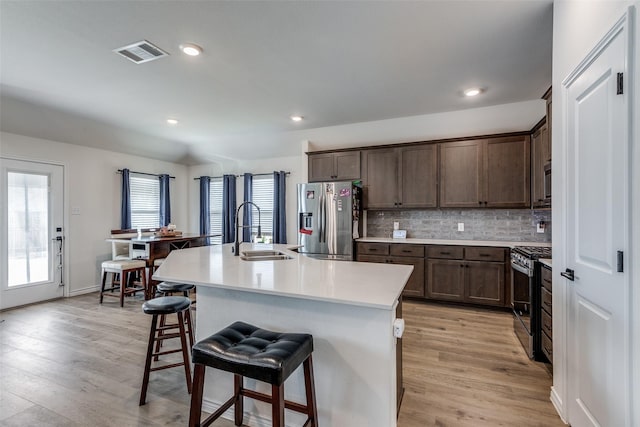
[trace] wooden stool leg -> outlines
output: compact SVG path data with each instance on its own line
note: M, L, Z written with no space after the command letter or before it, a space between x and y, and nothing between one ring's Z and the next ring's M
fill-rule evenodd
M193 387L190 406L189 427L200 427L201 412L205 374L205 370L206 366L201 364L194 364L194 370Z
M128 276L129 276L129 272L127 270L123 270L121 274L120 281L120 307L123 307L124 301L124 297L126 289Z
M150 372L151 362L153 350L153 344L155 337L157 321L157 315L153 314L152 320L146 358L144 374L139 405L141 406L145 404Z
M318 420L316 400L315 391L315 385L313 369L312 362L312 356L310 355L303 363L304 374L305 382L305 386L307 405L307 412L309 420L311 420L311 426L318 427Z
M183 315L183 312L177 312L178 320L178 324L180 332L180 336L185 372L187 387L189 395L192 393L192 383L190 367L189 351L188 350L186 337L185 326Z
M146 268L142 268L140 271L141 280L143 289L143 296L145 300L148 300L152 298L149 294L150 294L150 289L148 289L149 285L148 280L147 282Z
M102 304L103 300L103 295L105 287L107 274L108 274L106 270L103 269L102 280L101 285L100 298L99 303Z
M193 323L190 311L191 311L189 307L185 312L185 322L187 326L187 331L189 339L190 347L191 350L194 344L193 327Z
M241 391L243 387L243 377L240 375L234 374L234 420L236 426L241 426L243 422L243 396L241 395Z
M272 427L285 427L284 420L284 384L280 385L281 386L272 385Z
M164 334L164 330L162 329L166 324L166 315L162 314L160 317L159 327L160 329L158 332L158 338L162 337ZM155 344L155 353L159 352L163 342L161 339L158 339ZM159 361L159 357L157 354L154 358L154 361Z

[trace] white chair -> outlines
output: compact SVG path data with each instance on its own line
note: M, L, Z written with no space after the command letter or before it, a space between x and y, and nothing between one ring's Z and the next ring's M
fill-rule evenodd
M128 295L132 295L140 291L144 292L146 300L148 296L146 273L146 262L143 260L112 260L102 262L102 278L100 296L100 305L103 301L103 296L107 296L118 297L120 301L120 306L123 307L124 297ZM108 272L112 274L111 287L105 289ZM130 274L137 274L142 282L137 283L130 279ZM116 281L116 275L120 277ZM116 294L114 290L120 290Z

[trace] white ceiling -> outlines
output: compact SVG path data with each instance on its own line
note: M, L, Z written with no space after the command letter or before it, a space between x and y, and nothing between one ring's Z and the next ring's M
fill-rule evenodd
M40 137L85 144L190 164L213 158L254 159L298 154L300 148L277 144L278 134L309 129L510 103L540 98L551 83L552 1L359 1L4 1L0 1L0 75L2 130ZM137 65L111 51L144 38L168 52L171 56ZM204 47L203 55L195 58L184 56L177 47L188 41ZM460 93L469 86L482 86L486 92L471 102ZM293 114L303 114L305 121L294 124L288 117ZM167 117L179 118L179 125L172 127L165 123ZM244 144L225 143L243 138L251 139Z

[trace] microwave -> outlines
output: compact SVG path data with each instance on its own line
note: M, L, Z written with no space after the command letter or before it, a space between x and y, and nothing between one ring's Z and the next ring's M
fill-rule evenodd
M150 254L149 248L151 246L147 243L141 242L133 242L133 240L130 244L130 257L133 259L148 259Z
M549 162L544 165L544 201L547 205L551 203L551 191L552 187L551 174L551 162Z

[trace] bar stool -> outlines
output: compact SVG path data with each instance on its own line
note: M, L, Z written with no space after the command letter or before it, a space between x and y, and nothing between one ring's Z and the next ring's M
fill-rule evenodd
M142 290L145 294L145 300L147 295L146 270L146 264L144 260L112 260L102 262L102 278L100 294L100 305L103 301L103 296L119 297L120 301L120 307L123 307L124 299L125 295L131 295ZM141 279L141 286L136 286L133 281L130 283L130 274L138 272ZM108 272L112 274L111 287L105 290L107 276ZM120 289L117 295L112 291ZM119 274L119 280L114 279Z
M149 286L149 297L151 298L156 294L157 281L153 279L153 275L156 271L162 264L166 258L157 258L153 260L153 265L150 267L148 280Z
M144 313L152 315L152 319L140 399L139 406L145 405L150 372L181 366L184 366L188 392L192 393L192 385L188 349L186 339L186 331L183 314L184 312L189 310L190 304L189 298L178 296L166 296L152 299L143 303L142 308ZM161 366L151 367L152 359L155 357L169 354L182 352L182 362L168 364ZM167 339L176 338L179 337L181 342L181 348L162 351L153 351L154 344ZM160 316L177 313L178 321L176 324L161 326L158 325L158 316ZM166 331L178 329L178 332L171 333L167 334Z
M176 293L182 293L184 297L189 297L189 291L195 288L195 285L170 282L162 282L157 285L156 289L159 296L170 296ZM194 342L193 335L193 324L190 310L186 310L184 314L184 321L189 339L190 348L193 347ZM176 324L166 325L166 315L162 314L160 318L160 327L177 326ZM155 351L157 353L162 345L162 340L157 340ZM160 336L164 333L160 330L159 335ZM154 360L158 360L157 355Z
M304 426L318 427L318 423L312 362L313 336L308 334L271 332L243 322L236 322L215 334L199 342L193 347L194 379L189 422L189 427L208 426L233 405L236 427L243 424L243 396L270 403L272 407L272 426L284 427L284 407L309 416ZM211 415L201 423L201 415L205 370L207 366L234 373L234 395ZM284 400L284 381L303 363L306 395L306 405ZM272 385L272 395L270 395L243 388L243 380L244 376L268 383Z

